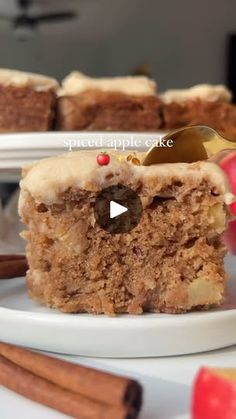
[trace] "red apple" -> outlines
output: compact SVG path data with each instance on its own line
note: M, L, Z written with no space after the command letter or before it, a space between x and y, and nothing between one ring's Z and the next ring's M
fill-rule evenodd
M202 368L199 372L195 380L193 394L191 410L192 410L192 419L236 419L236 369L220 369Z
M227 153L223 154L222 153L222 158L219 162L220 167L223 169L227 176L233 193L236 195L236 151L228 151ZM224 236L225 241L229 250L234 254L236 254L236 220L235 220L231 222L230 221L228 228ZM236 216L236 202L233 202L230 206L230 210L232 214Z
M101 153L97 155L97 163L101 166L108 165L110 161L110 156L105 152L101 152Z
M230 153L223 158L220 162L220 166L224 171L227 175L233 193L236 195L236 151L232 151L234 152ZM236 216L236 200L235 202L231 204L230 208L232 213Z

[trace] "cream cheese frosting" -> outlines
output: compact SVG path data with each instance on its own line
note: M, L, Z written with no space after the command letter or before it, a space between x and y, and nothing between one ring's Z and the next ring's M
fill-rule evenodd
M14 70L6 69L0 69L0 85L8 86L25 87L29 87L37 91L58 90L59 85L56 79L48 77L43 75L26 72Z
M40 203L50 204L60 202L60 195L69 188L79 188L92 191L98 191L112 184L120 183L137 185L141 182L143 185L163 179L171 184L173 179L186 180L193 178L199 182L204 179L208 180L224 198L228 201L230 189L225 174L215 163L207 162L163 164L159 164L148 166L136 166L126 160L127 153L124 153L122 161L117 160L120 154L109 150L109 155L111 159L109 165L105 166L100 166L97 164L96 157L101 150L85 150L81 151L77 151L41 160L26 168L24 177L20 184L21 188L20 209L24 202L24 195L30 193L35 200ZM146 153L137 153L137 156L141 161Z
M143 76L103 78L93 78L89 77L78 71L74 71L67 76L62 82L62 89L59 90L58 94L62 96L63 95L75 95L80 94L86 91L97 90L105 92L118 92L130 95L140 96L145 95L155 95L157 88L155 81Z
M230 91L223 85L200 84L187 89L176 89L168 90L161 95L162 100L166 103L176 102L180 103L189 100L195 99L199 99L212 102L230 102L232 99L232 95Z

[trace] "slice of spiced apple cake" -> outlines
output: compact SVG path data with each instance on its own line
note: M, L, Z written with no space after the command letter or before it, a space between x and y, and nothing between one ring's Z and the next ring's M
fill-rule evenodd
M111 315L118 313L140 314L144 312L182 313L194 309L204 309L221 304L225 300L226 277L224 266L225 247L221 239L229 218L226 202L229 191L226 179L222 171L216 164L209 162L162 164L147 166L133 164L131 159L118 159L116 153L110 152L110 163L105 166L98 166L96 157L99 150L74 152L42 160L25 169L21 185L21 192L19 210L23 222L29 227L23 234L27 242L27 255L29 263L27 282L30 296L48 306L67 312L105 313ZM112 234L100 227L94 215L94 205L98 193L105 188L119 184L127 186L137 193L141 200L143 209L141 218L137 226L125 233ZM138 158L142 161L143 156L137 153Z

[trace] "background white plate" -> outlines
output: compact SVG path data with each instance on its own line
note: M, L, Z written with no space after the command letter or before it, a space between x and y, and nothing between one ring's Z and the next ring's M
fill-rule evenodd
M9 182L15 182L19 180L21 175L21 168L25 165L33 161L43 158L56 155L70 151L70 147L73 150L84 148L100 148L105 149L117 147L120 151L124 145L126 149L137 149L144 150L148 149L153 142L163 136L163 132L149 133L117 132L45 132L41 133L27 133L5 134L0 134L0 181Z
M47 309L28 299L23 279L0 281L0 339L13 343L47 351L88 356L121 358L126 357L141 357L164 356L194 353L230 346L236 343L236 257L228 256L225 261L230 278L227 303L220 308L204 312L196 312L180 315L154 314L147 314L139 316L124 315L113 318L101 315L75 314L77 315L63 314L54 310Z

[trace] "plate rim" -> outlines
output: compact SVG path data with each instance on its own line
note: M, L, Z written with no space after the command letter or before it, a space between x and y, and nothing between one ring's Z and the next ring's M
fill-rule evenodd
M26 287L24 283L24 278L19 278L14 281L11 286L3 287L3 295L0 308L0 340L35 349L64 354L103 358L143 358L184 355L204 352L231 346L236 344L236 310L233 299L232 305L208 311L173 314L148 313L139 316L126 314L113 317L83 313L75 314L64 313L54 310L44 311L36 311L40 306L27 305ZM15 297L11 308L11 299L15 291ZM9 284L9 280L5 280L4 284ZM227 334L221 331L227 329ZM21 311L18 306L23 307Z

